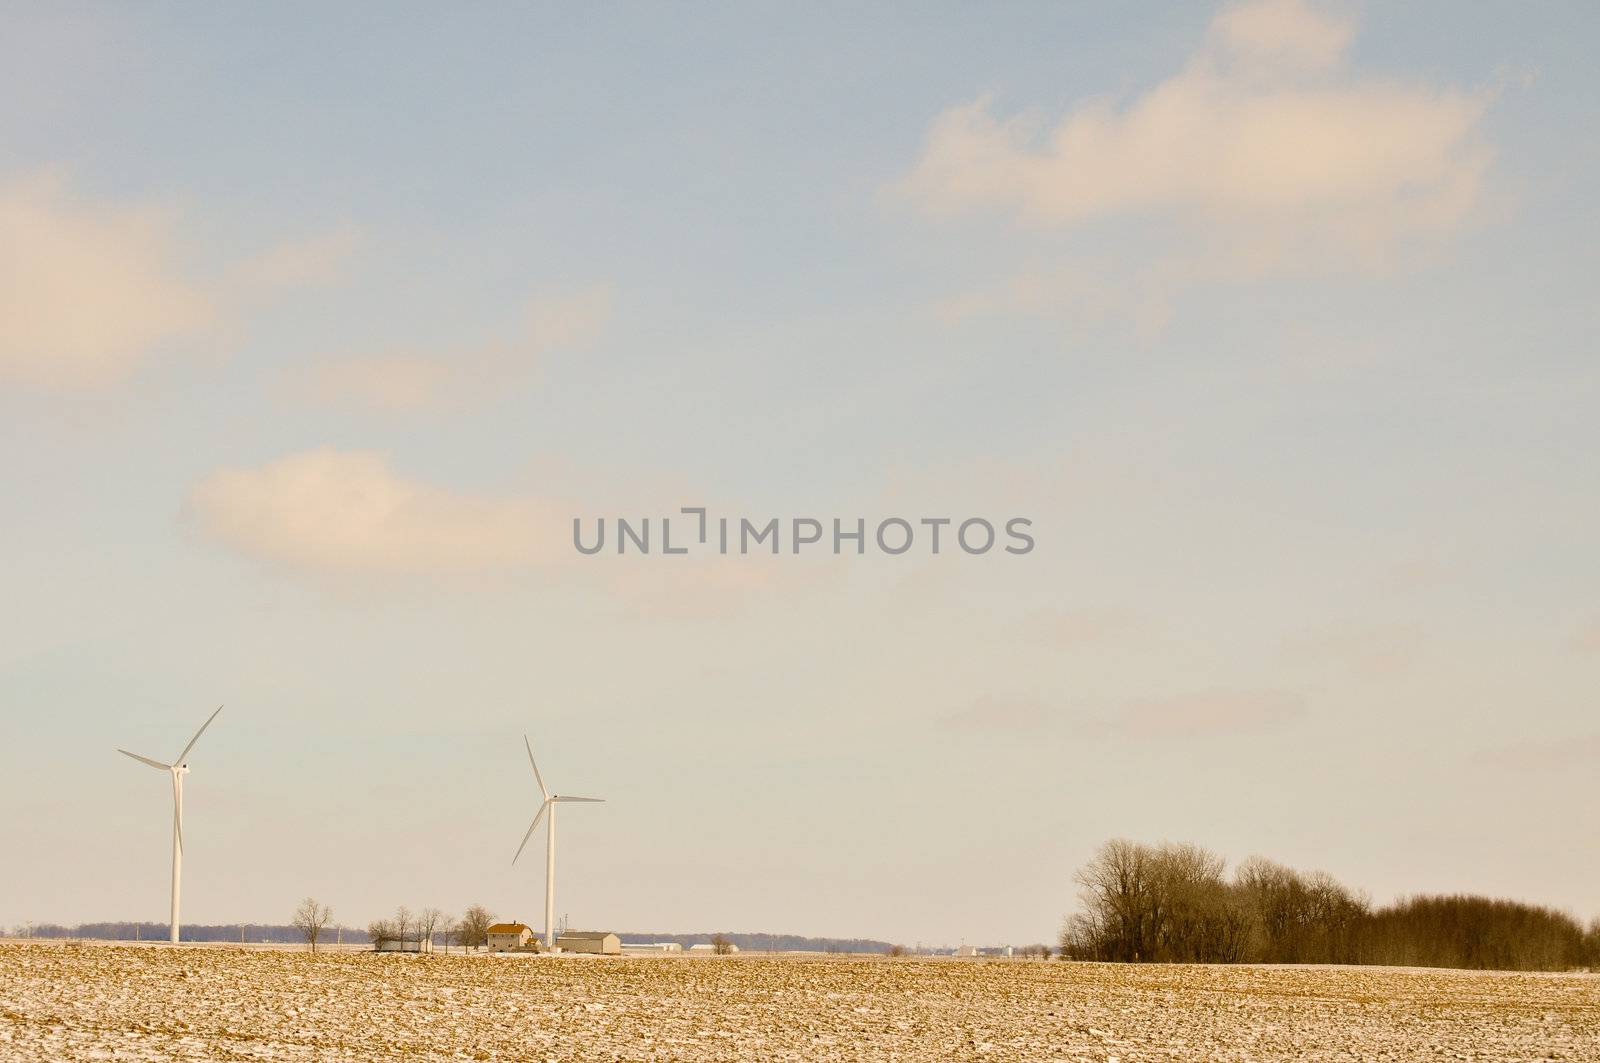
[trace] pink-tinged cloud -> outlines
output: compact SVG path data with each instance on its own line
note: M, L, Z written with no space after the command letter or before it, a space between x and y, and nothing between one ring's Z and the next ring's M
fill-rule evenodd
M1583 767L1593 770L1600 767L1600 734L1587 734L1555 740L1524 742L1479 752L1474 759L1479 765L1522 773L1534 773Z
M1298 663L1331 667L1362 678L1386 678L1402 674L1413 668L1426 648L1426 635L1420 627L1412 624L1373 624L1341 625L1314 632L1292 641L1286 649L1285 656Z
M193 489L189 501L203 534L243 555L313 574L340 576L481 572L530 566L558 551L554 536L561 526L559 516L535 499L458 492L402 477L380 454L317 449L287 457L256 468L225 469L210 474Z
M1128 637L1139 629L1138 621L1129 613L1117 610L1095 609L1041 609L1029 613L1021 623L1021 630L1032 640L1060 649L1076 648Z
M582 350L602 336L611 315L611 290L602 284L534 294L524 306L521 323L512 335L486 343L465 342L458 350L403 350L324 358L289 373L289 391L310 404L404 413L453 408L494 396L503 388L522 382L536 368L540 357L552 352Z
M1009 211L1025 224L1052 227L1117 216L1161 216L1231 234L1227 249L1240 267L1266 271L1290 261L1339 251L1370 257L1404 234L1445 231L1459 224L1478 203L1490 152L1480 130L1488 94L1374 76L1351 68L1345 57L1354 26L1295 0L1261 0L1228 6L1215 18L1204 42L1184 69L1125 104L1108 98L1085 100L1053 123L1035 113L1001 115L987 98L947 111L931 126L921 159L899 190L932 215L947 216L981 210Z
M1283 726L1302 716L1305 710L1302 697L1289 692L1274 690L1211 690L1188 694L1132 701L1125 705L1119 721L1122 728L1133 734L1150 737L1188 737L1212 735L1238 735L1266 731Z
M945 717L942 723L957 729L981 732L1009 732L1041 730L1057 720L1061 714L1044 701L1036 698L1012 698L983 695L965 707Z
M217 316L212 300L177 268L172 218L165 211L91 201L72 194L58 175L46 173L0 185L0 384L13 383L63 390L99 389L128 379L172 344L205 330Z

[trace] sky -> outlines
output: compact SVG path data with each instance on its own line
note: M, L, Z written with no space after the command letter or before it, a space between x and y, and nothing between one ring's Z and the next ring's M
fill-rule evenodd
M0 925L167 916L170 788L116 748L167 760L220 703L185 782L184 920L283 922L309 893L354 927L404 904L543 921L542 852L510 860L538 804L523 734L553 789L607 798L562 811L557 910L577 925L632 931L768 931L946 944L1051 941L1076 900L1072 874L1105 839L1179 840L1327 871L1381 902L1413 892L1466 891L1524 898L1599 917L1600 579L1600 364L1595 360L1600 13L1585 3L1090 4L714 6L0 4L0 589ZM791 552L595 555L572 548L572 520L659 519L699 505L713 517L855 519L1030 520L1032 551Z

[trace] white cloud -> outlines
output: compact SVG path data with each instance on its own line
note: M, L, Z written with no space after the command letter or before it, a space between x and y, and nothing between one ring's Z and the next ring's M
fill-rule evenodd
M204 477L189 493L187 515L204 537L244 557L269 564L330 587L369 589L400 586L417 579L536 572L547 587L578 588L587 600L612 602L623 618L716 620L746 609L802 602L810 595L831 593L840 586L846 566L838 559L701 554L667 558L657 554L616 556L614 518L606 516L610 534L607 549L597 556L579 555L572 542L574 516L616 512L593 501L581 501L606 471L553 464L537 468L541 489L491 494L464 492L403 476L381 453L322 449L291 454L257 467L221 469ZM673 512L669 507L644 505L642 511ZM676 523L675 536L684 535L684 523Z
M395 352L326 362L295 371L292 376L293 388L301 398L317 404L360 406L391 412L404 412L449 406L460 400L461 373L444 360L430 355Z
M524 307L522 328L517 338L474 346L452 353L433 351L395 351L326 360L290 372L290 390L313 404L369 408L393 413L452 407L517 382L531 372L540 356L551 352L577 350L592 344L604 331L611 309L610 289L602 284L534 295Z
M357 234L355 227L347 221L322 232L281 243L242 263L238 269L239 278L244 285L254 289L272 289L333 283L340 278L344 263L355 249Z
M127 379L173 342L198 333L212 323L216 311L207 295L174 266L172 223L161 211L89 203L70 195L59 176L47 173L0 184L0 337L0 381L73 390L103 387Z
M1049 229L1110 217L1159 218L1179 230L1201 231L1205 258L1226 252L1238 268L1264 272L1336 255L1348 262L1380 262L1407 235L1448 230L1460 223L1477 203L1490 152L1478 130L1487 94L1387 79L1352 70L1345 56L1354 28L1293 0L1262 0L1228 7L1215 18L1204 42L1184 69L1130 101L1086 99L1055 123L1033 113L999 116L988 98L952 109L935 120L921 159L900 189L930 214L946 216L981 210L1006 210L1028 225Z
M1325 71L1336 67L1354 36L1354 23L1308 7L1302 0L1260 0L1252 3L1239 3L1223 9L1213 21L1211 29L1213 40L1226 54L1242 58L1255 67L1279 66L1288 70Z
M225 469L212 473L194 488L189 502L205 534L242 554L315 574L469 573L528 566L549 555L556 546L550 539L561 524L546 506L527 498L464 494L403 478L378 454L321 449L289 456L258 468Z

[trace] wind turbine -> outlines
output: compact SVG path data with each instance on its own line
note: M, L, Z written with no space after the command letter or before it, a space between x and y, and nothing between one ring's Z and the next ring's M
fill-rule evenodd
M514 865L540 821L548 811L545 923L545 941L547 947L554 947L555 941L554 920L556 805L560 803L599 803L605 799L551 794L545 786L532 752L531 743L525 734L525 745L533 772L542 797L542 802L512 861Z
M118 751L131 758L157 769L170 772L172 781L174 805L171 901L169 939L173 944L179 942L179 920L183 839L182 830L183 813L182 796L183 777L189 770L185 759L203 733L223 708L219 705L192 738L172 764L167 764L119 748Z

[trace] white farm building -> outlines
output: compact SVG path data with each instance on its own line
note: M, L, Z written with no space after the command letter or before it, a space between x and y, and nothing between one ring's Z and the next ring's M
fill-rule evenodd
M592 931L566 931L557 938L556 945L562 952L613 955L621 954L622 949L618 935L610 932Z

